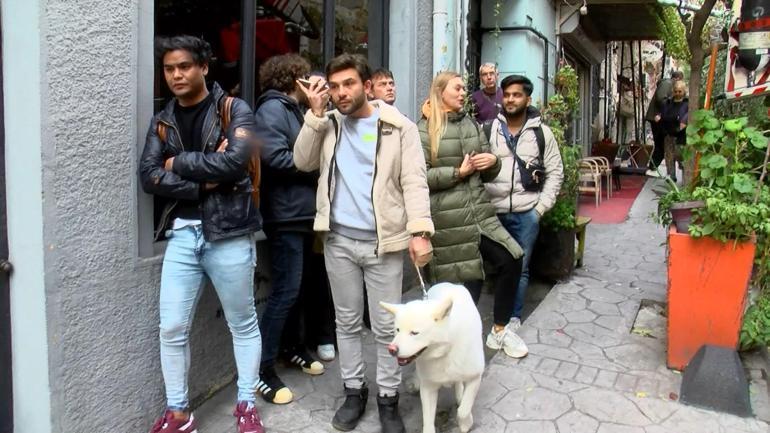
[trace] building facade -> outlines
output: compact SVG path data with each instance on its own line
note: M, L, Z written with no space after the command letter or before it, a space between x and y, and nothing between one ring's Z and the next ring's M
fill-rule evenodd
M155 36L183 31L211 39L218 57L213 78L239 86L242 97L253 100L256 71L260 57L295 50L307 55L319 69L334 52L334 45L324 38L324 24L335 22L332 43L368 55L373 65L394 69L399 87L399 107L413 117L417 112L417 100L425 97L431 78L431 1L400 0L319 0L282 3L301 3L305 13L298 16L254 4L256 43L254 58L246 59L248 41L238 40L240 23L250 21L241 1L215 2L204 0L27 0L2 0L1 7L4 143L0 148L0 185L0 269L8 258L14 271L0 273L0 377L0 432L64 433L94 431L145 431L163 407L164 395L158 352L158 287L164 244L152 241L154 209L152 198L143 193L137 181L137 164L151 116L166 96L152 57ZM206 290L197 308L195 324L191 331L192 361L190 392L194 404L234 379L230 334L213 290ZM267 280L260 276L258 290L263 290ZM260 251L260 272L264 265L264 251Z

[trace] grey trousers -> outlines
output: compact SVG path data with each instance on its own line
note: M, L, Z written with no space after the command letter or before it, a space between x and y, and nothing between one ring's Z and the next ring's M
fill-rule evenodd
M376 379L381 395L392 395L397 391L401 381L401 372L396 359L388 353L387 346L394 336L394 319L392 315L381 308L378 302L400 303L401 297L404 253L400 252L375 255L376 242L355 240L331 231L327 237L324 250L325 261L330 283L336 317L336 325L341 375L344 384L349 388L361 388L364 382L365 368L364 364L362 335L364 306L364 281L366 285L372 329L375 336L377 355L377 370Z

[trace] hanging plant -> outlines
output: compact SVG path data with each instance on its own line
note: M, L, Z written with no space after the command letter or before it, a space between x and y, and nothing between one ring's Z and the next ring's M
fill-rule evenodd
M660 33L660 39L664 41L666 53L672 58L686 62L690 61L691 55L686 38L686 29L675 6L662 6L659 13L655 8L650 7L650 14L655 17Z
M579 103L578 90L578 79L576 71L569 64L563 64L556 73L555 80L556 93L549 98L547 104L542 109L542 121L549 126L559 147L563 166L563 181L560 191L553 208L543 215L542 225L553 230L570 230L576 227L576 219L579 170L578 163L581 153L578 147L566 142L564 132Z

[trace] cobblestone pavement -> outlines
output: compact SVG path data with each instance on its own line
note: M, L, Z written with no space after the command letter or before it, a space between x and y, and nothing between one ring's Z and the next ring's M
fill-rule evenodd
M630 332L642 300L664 302L666 282L664 232L649 219L655 204L651 180L638 198L626 223L615 225L589 225L584 267L576 271L568 281L556 285L523 324L520 334L529 345L530 355L519 361L508 358L503 354L492 355L473 411L475 419L473 432L654 433L768 432L770 417L766 380L767 366L756 353L744 357L744 365L751 380L751 396L756 418L743 418L693 408L677 402L682 375L665 368L665 340ZM330 363L325 374L311 378L293 370L285 370L281 375L295 393L295 403L281 407L259 403L268 432L296 432L309 433L334 431L329 424L334 412L343 399L336 362ZM231 385L203 405L195 414L201 422L200 433L235 432L231 414L235 391ZM421 412L418 394L403 391L400 408L409 432L421 432ZM458 432L453 416L455 408L449 389L440 395L436 425L440 432ZM370 398L367 412L356 431L376 433L380 430L374 398ZM365 358L369 365L369 381L373 383L374 350L371 335L367 340ZM487 311L491 308L489 296L484 296L480 310ZM414 369L405 369L404 376L407 383Z

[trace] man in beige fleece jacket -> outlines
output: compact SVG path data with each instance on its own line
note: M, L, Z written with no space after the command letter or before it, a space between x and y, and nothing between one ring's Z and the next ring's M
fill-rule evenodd
M524 252L522 271L511 321L511 329L517 329L521 322L521 316L529 280L529 261L539 230L539 220L554 204L563 180L563 167L559 149L552 132L541 120L540 114L534 107L530 107L533 84L526 76L512 75L503 79L501 86L503 93L503 109L500 115L492 121L490 139L491 149L502 160L502 168L497 178L492 182L485 185L503 225L521 246ZM540 190L530 191L525 189L520 176L520 165L529 163L538 160L545 166L545 180ZM541 134L544 144L542 155L538 143L537 134ZM514 158L513 151L519 158Z
M411 258L417 266L425 266L431 255L430 237L434 230L431 217L425 164L417 127L395 108L380 101L367 101L366 92L371 89L370 70L365 58L359 55L343 54L333 59L326 67L328 91L323 80L304 87L311 109L305 114L305 121L294 145L294 161L297 168L304 171L321 170L316 198L317 212L314 224L315 231L327 232L324 253L335 307L340 367L346 398L331 422L337 430L347 431L355 429L365 409L369 390L364 380L363 350L361 336L364 307L364 281L377 348L378 410L383 433L401 433L406 430L398 411L398 388L402 379L397 359L389 354L387 347L394 335L394 317L379 306L379 302L400 303L404 250L408 249ZM326 106L329 96L337 109L327 113Z

